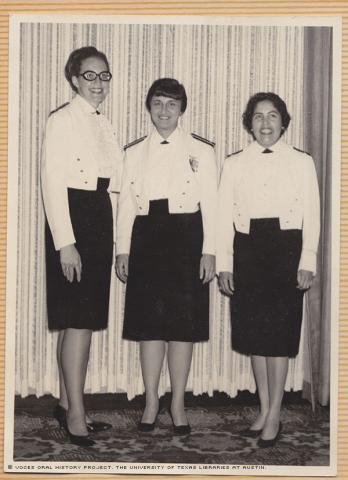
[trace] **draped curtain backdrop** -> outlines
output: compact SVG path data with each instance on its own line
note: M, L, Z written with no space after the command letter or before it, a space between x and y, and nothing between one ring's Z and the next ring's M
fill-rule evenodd
M274 91L285 99L293 119L284 140L300 148L305 147L304 82L304 72L307 31L306 27L258 27L254 26L86 24L22 23L20 40L18 186L18 237L16 321L16 392L23 396L33 393L39 396L48 393L58 396L58 377L55 354L57 335L47 331L45 295L44 233L44 215L40 187L40 152L44 128L49 112L70 99L73 94L62 73L70 51L84 45L93 45L105 52L110 61L113 76L110 94L102 108L114 125L119 142L123 145L147 133L151 125L144 101L148 88L155 79L165 76L175 77L184 84L188 95L188 108L182 119L182 127L216 142L216 153L219 171L227 154L240 149L250 140L242 127L241 116L249 96L258 91ZM239 390L256 391L248 357L232 352L230 345L230 325L228 302L213 282L211 286L210 319L210 342L195 344L192 367L187 388L195 394L217 390L234 397ZM128 399L143 392L137 343L121 340L124 288L113 273L111 281L111 295L108 330L94 334L86 384L86 392L127 392ZM306 321L304 326L299 356L291 361L286 389L301 390L304 378L309 377L306 343ZM165 367L160 382L161 394L169 389L169 376ZM308 138L317 133L309 131Z
M327 405L329 401L330 385L330 324L331 248L331 149L331 109L332 105L331 92L332 29L327 27L316 28L310 27L305 30L304 41L304 137L305 147L314 157L319 180L321 196L321 238L319 246L317 281L308 293L309 312L308 317L308 345L310 349L310 386L305 380L304 391L308 397L308 392L323 405Z

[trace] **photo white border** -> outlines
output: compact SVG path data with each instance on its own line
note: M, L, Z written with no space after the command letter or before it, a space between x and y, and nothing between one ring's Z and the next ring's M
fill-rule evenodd
M338 334L339 300L340 244L341 137L341 64L342 42L342 17L337 15L273 15L269 16L199 15L103 15L29 14L11 14L9 21L9 102L8 125L8 172L7 245L6 306L5 404L4 429L4 472L78 473L176 474L253 475L330 476L337 474L337 413L338 391ZM17 227L18 169L17 157L18 147L19 85L19 44L21 23L48 23L107 24L160 24L270 26L325 26L333 28L332 54L332 202L331 219L332 223L331 284L331 317L330 422L330 467L292 466L223 465L169 464L107 463L37 462L13 462L15 369L15 326L13 320L16 316Z

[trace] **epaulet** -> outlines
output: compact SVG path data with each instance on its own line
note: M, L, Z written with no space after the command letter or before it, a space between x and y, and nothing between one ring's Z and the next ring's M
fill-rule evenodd
M215 143L210 141L209 140L204 138L200 136L195 133L191 133L191 136L196 139L205 143L213 147L215 146Z
M292 147L297 151L302 152L300 153L304 153L310 156L310 153L300 149L294 146Z
M237 154L243 151L243 149L241 149L228 155L227 154L227 158Z
M68 105L69 105L70 102L65 102L65 103L53 110L49 113L49 117L53 114L62 109Z
M129 143L123 147L124 151L125 151L129 148L143 141L147 136L146 134L145 136L144 136Z

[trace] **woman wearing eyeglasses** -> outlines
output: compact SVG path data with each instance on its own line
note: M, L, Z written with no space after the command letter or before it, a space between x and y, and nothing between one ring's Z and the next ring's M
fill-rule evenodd
M107 119L97 110L108 94L111 75L108 60L104 54L93 47L84 47L71 52L65 68L65 76L76 95L71 102L51 113L46 126L42 157L42 192L48 224L46 228L46 264L48 325L51 330L58 330L57 357L59 374L60 398L54 414L61 426L66 427L71 443L87 447L95 444L88 434L108 429L110 425L99 422L92 422L84 411L83 396L92 332L107 328L110 282L113 248L113 215L109 192L118 191L121 176L122 156L111 125Z

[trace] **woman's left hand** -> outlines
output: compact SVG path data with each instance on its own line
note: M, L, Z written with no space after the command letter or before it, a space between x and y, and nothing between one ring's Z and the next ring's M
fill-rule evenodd
M203 282L203 284L210 282L214 277L215 275L215 256L213 255L207 254L203 254L201 258L200 265L200 278Z
M305 290L310 288L313 282L314 278L313 272L305 270L299 270L297 273L297 281L298 283L297 288L301 290Z

